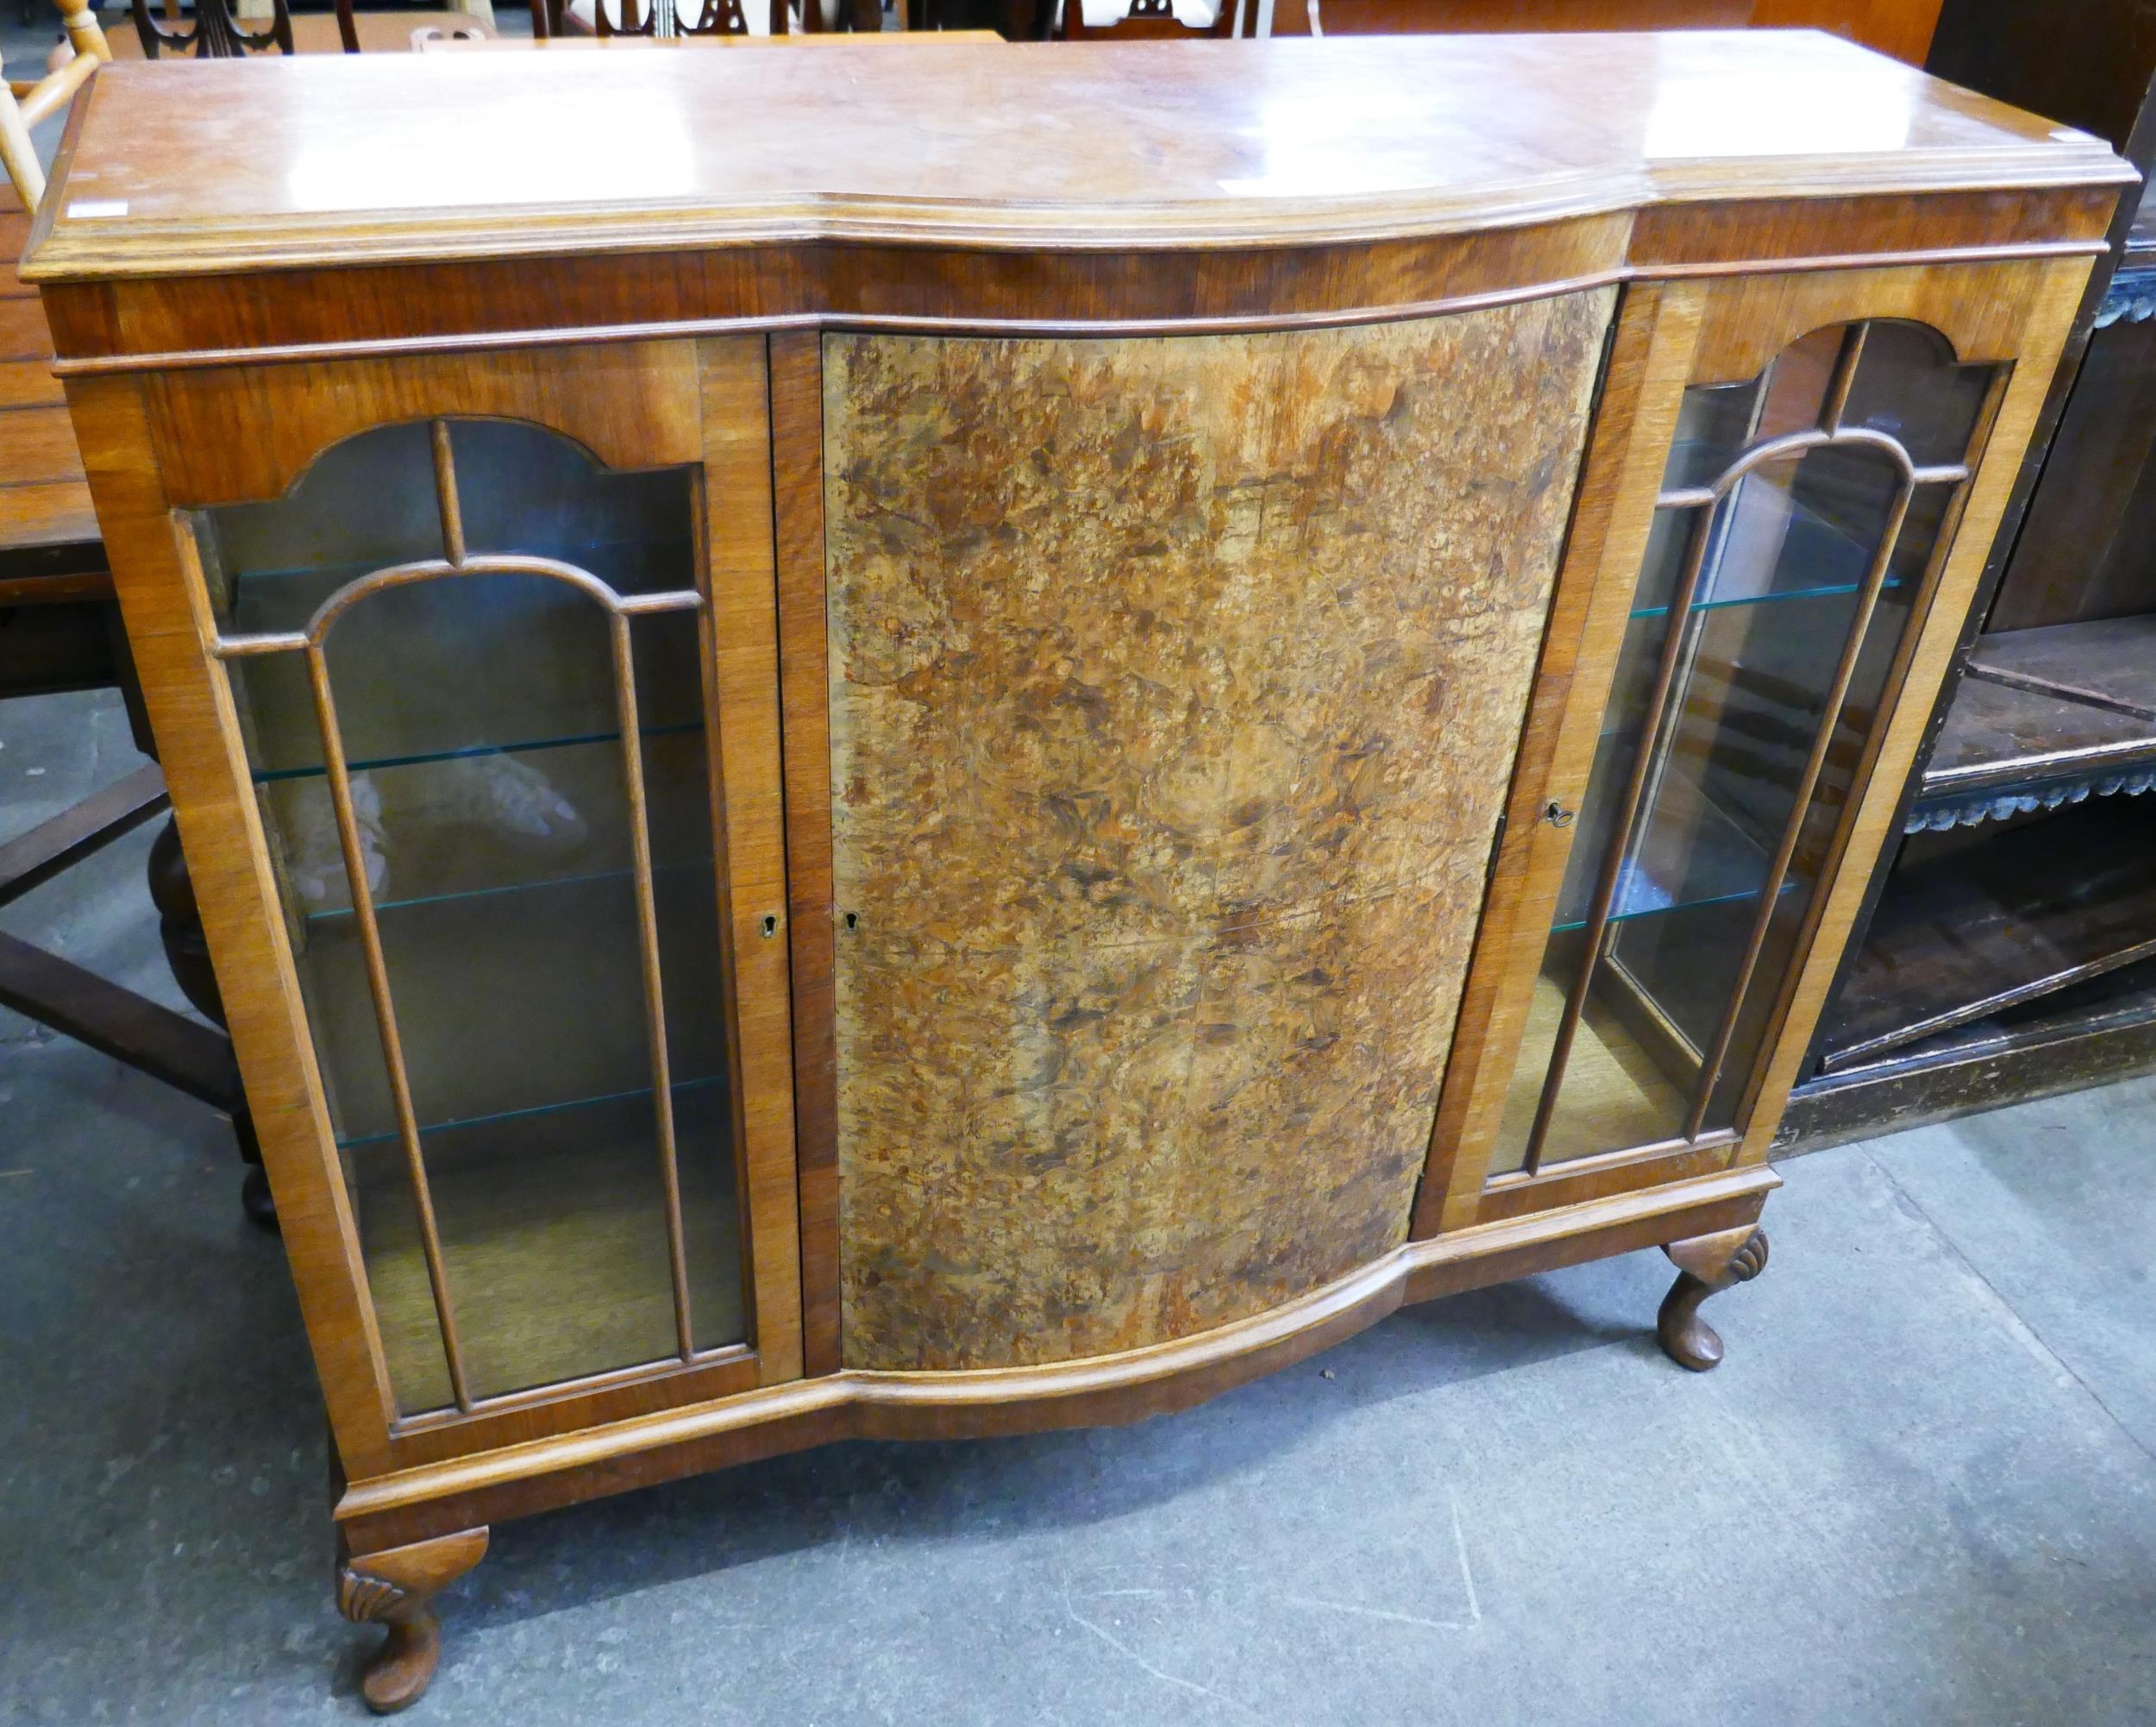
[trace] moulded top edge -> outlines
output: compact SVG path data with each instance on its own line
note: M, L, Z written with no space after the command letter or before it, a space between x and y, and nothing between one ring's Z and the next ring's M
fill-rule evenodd
M2134 177L2105 145L1818 33L1752 31L1554 36L1437 36L1028 45L886 37L799 52L736 53L723 43L629 51L483 47L438 53L119 65L101 70L76 118L23 276L47 280L825 239L1037 249L1237 248L1413 237L1682 201L2109 185Z

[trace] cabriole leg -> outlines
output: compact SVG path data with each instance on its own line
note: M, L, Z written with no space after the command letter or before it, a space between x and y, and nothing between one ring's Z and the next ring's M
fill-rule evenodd
M1765 1232L1754 1224L1668 1244L1664 1251L1680 1271L1659 1311L1657 1331L1662 1347L1672 1360L1689 1369L1702 1372L1720 1364L1725 1350L1720 1335L1699 1315L1700 1305L1710 1296L1756 1277L1768 1262L1769 1245Z
M391 1713L409 1706L423 1694L437 1667L441 1630L429 1604L435 1594L475 1566L486 1551L490 1531L479 1528L376 1553L354 1555L342 1548L337 1573L337 1604L344 1617L356 1623L382 1624L387 1636L363 1669L362 1691L367 1705L378 1713Z

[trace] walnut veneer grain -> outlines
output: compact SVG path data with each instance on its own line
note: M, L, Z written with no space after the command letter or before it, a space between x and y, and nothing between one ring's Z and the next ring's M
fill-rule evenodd
M1586 410L1614 297L1607 290L1401 325L1289 335L1081 342L831 336L824 343L844 1358L848 1366L948 1369L1054 1360L1186 1336L1305 1294L1402 1241L1583 442Z

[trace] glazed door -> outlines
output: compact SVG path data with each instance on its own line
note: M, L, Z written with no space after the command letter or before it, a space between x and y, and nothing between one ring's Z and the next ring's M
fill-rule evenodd
M1455 1228L1762 1159L1821 991L1974 581L1989 533L1966 519L1979 482L2002 492L2026 434L2012 385L2040 390L2051 368L2046 320L2071 267L1903 269L1644 289L1627 308L1626 338L1635 372L1614 376L1596 454L1615 501L1571 556L1595 564L1568 699L1545 771L1518 785L1476 967L1492 1012L1485 1035L1456 1058L1441 1128L1460 1135L1438 1215L1425 1192L1423 1228Z
M222 669L291 977L292 1055L310 1067L314 1158L272 1164L280 1211L331 1206L360 1299L393 1460L454 1451L766 1384L799 1372L764 349L759 338L538 355L169 376L154 387L183 561L205 612L205 650ZM243 448L213 442L245 402Z

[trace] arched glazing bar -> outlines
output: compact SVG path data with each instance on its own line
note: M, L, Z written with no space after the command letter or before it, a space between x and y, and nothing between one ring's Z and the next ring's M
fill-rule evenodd
M471 1412L476 1401L456 1316L377 914L327 656L328 639L339 619L372 595L415 584L488 575L536 576L573 587L607 612L636 917L677 1353L685 1364L697 1354L694 1336L647 795L630 627L634 617L681 612L699 612L699 631L709 631L708 607L700 592L686 588L626 596L590 572L559 560L517 554L471 553L467 545L448 420L430 422L434 477L444 556L390 565L345 583L328 595L300 631L216 635L210 650L222 662L295 653L304 656L329 796L385 1067L394 1124L415 1207L422 1253L440 1331L453 1403L459 1412Z
M1814 452L1842 450L1877 459L1893 475L1892 492L1865 568L1787 813L1767 863L1735 966L1690 1082L1678 1133L1683 1144L1702 1140L1776 914L1814 803L1882 595L1890 583L1914 499L1924 488L1950 488L1945 507L1951 512L1971 474L1969 455L1982 435L1982 415L1970 431L1961 461L1920 462L1900 436L1872 425L1852 423L1851 403L1871 326L1859 322L1844 330L1812 424L1800 430L1759 436L1768 390L1756 390L1739 452L1704 483L1667 485L1657 498L1658 510L1691 514L1674 587L1666 599L1667 624L1645 694L1636 743L1610 818L1609 835L1578 930L1579 952L1569 978L1518 1167L1527 1177L1539 1173L1550 1156L1551 1127L1599 966L1602 965L1627 871L1642 841L1661 740L1672 724L1703 617L1702 592L1730 524L1730 502L1745 477L1774 464L1796 464Z

